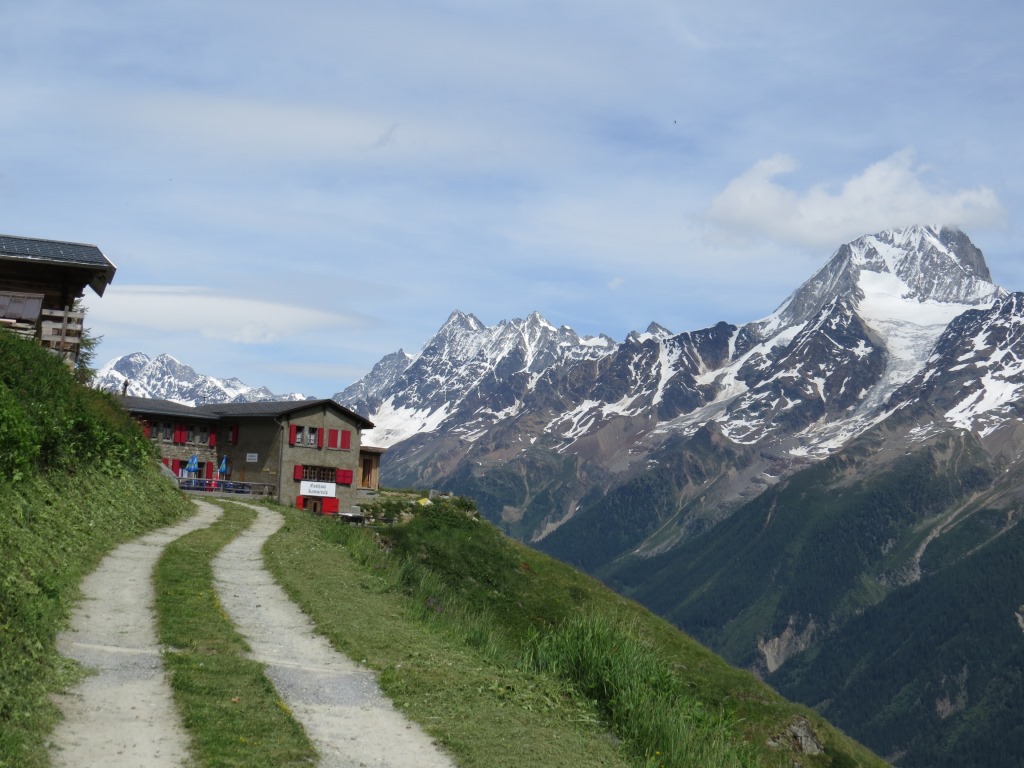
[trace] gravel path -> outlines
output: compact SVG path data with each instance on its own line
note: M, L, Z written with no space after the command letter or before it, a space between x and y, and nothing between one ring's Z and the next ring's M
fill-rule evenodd
M323 636L316 634L310 620L292 603L263 566L261 550L264 542L285 522L282 516L265 508L253 507L259 514L253 525L223 549L213 563L215 581L222 605L252 649L251 657L267 666L267 672L281 696L314 743L321 756L320 768L452 768L453 764L416 725L409 721L381 694L373 674L334 650Z
M163 669L154 623L154 592L150 576L165 546L180 536L211 524L222 514L220 509L206 504L198 514L178 524L154 532L114 549L81 584L83 597L73 610L69 630L58 635L57 644L60 653L98 671L55 700L65 716L52 735L51 757L54 765L69 768L100 766L104 768L169 768L184 765L188 759L188 738L181 725Z

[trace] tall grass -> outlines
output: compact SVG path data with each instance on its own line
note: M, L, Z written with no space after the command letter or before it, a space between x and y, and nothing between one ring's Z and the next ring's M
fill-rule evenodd
M687 694L682 680L632 628L601 613L582 613L570 617L556 629L547 633L535 632L524 650L523 663L529 669L554 674L571 682L581 693L595 701L612 729L653 765L670 767L681 766L701 766L705 768L737 768L762 764L750 745L737 743L733 725L723 712L710 710Z

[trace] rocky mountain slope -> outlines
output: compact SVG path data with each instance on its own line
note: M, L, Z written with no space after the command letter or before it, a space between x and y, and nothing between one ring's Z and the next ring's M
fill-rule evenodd
M732 466L729 481L717 484L705 506L714 518L795 469L827 456L887 416L892 394L923 370L941 333L952 320L973 308L989 308L1007 293L992 283L982 255L958 230L914 227L863 237L838 249L829 261L767 318L741 326L724 323L699 331L675 334L655 324L617 344L608 338L582 339L568 328L555 329L537 314L487 327L471 315L455 312L418 355L389 355L365 378L334 398L366 414L379 425L370 439L390 448L385 468L390 482L415 485L447 484L483 495L486 510L516 535L538 543L575 515L591 499L655 466L666 447L710 428L745 455L743 466Z

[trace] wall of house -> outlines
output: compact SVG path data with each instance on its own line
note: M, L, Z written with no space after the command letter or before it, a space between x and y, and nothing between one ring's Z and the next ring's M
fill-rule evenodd
M253 418L235 418L227 416L219 423L217 440L223 455L227 455L228 479L237 482L260 483L272 486L271 495L277 498L281 485L280 462L281 429L273 417Z
M281 502L320 512L345 512L357 502L359 475L360 431L357 424L325 406L290 414L282 429Z
M190 476L201 478L213 477L218 461L216 442L216 424L207 420L199 421L166 416L153 415L137 417L144 432L154 444L163 463L167 466L178 476L182 476L182 471L192 455L196 455L198 462L202 465L199 473Z
M325 406L320 405L279 417L222 417L217 439L222 453L228 455L231 481L269 484L274 486L273 496L282 504L325 512L347 511L357 500L359 478L360 432L358 425Z

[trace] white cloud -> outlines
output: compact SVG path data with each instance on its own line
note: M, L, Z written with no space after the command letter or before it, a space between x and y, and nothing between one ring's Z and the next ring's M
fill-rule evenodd
M914 224L946 224L964 227L989 227L1002 221L1003 208L994 191L986 186L947 192L929 180L929 167L915 166L913 151L903 150L871 165L862 172L844 182L837 192L822 183L802 192L782 185L776 178L796 171L799 163L790 156L778 154L760 161L728 184L712 203L708 216L720 234L764 236L805 246L833 246L865 234L893 227Z
M361 323L357 318L316 309L236 296L216 294L197 286L159 286L127 285L107 292L103 299L89 302L89 322L100 328L130 328L135 332L175 333L184 336L198 335L208 339L241 344L268 344L302 334L318 334L357 326Z

